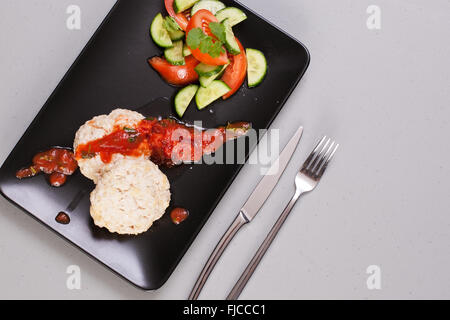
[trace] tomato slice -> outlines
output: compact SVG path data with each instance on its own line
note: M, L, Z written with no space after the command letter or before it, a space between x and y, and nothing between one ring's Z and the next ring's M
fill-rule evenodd
M241 53L237 55L233 55L229 54L230 64L226 69L222 78L222 80L232 89L228 93L223 96L223 100L227 99L237 92L244 82L246 77L247 71L247 60L245 50L239 40L236 37L236 40L239 46Z
M209 27L209 22L218 22L217 18L208 10L202 9L195 13L191 18L187 27L186 32L186 37L192 29L201 28L205 34L213 37ZM193 56L198 60L202 62L209 65L224 65L229 63L229 61L226 52L223 52L219 57L215 58L206 53L202 53L199 48L195 49L190 48Z
M174 0L165 0L165 6L167 11L170 16L172 16L179 25L185 31L188 25L189 21L186 16L182 13L176 13L173 7Z
M185 58L185 65L179 66L175 66L166 61L164 58L158 57L154 57L149 60L149 64L170 84L179 86L183 86L198 81L198 75L194 68L200 63L193 56L189 56Z

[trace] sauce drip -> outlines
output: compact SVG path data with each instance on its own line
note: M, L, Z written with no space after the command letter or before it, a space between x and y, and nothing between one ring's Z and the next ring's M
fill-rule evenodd
M66 225L70 223L70 217L67 213L63 212L59 212L55 219L58 223Z
M181 224L184 221L188 218L189 214L188 210L183 208L175 208L171 211L170 216L171 218L173 223L177 225Z
M78 146L75 155L76 160L94 158L98 153L101 159L104 163L110 162L113 154L117 153L137 157L143 155L149 158L158 165L163 165L170 167L185 162L194 162L199 161L204 154L209 154L214 152L227 141L246 134L250 128L250 124L246 122L235 123L209 130L200 130L193 127L189 127L172 119L166 119L158 120L154 118L146 118L139 123L136 128L116 128L112 133L101 138Z
M78 166L74 156L73 152L67 149L59 148L52 148L48 150L37 154L33 157L32 166L21 169L16 172L16 177L20 179L32 177L42 172L49 175L49 181L52 186L59 187L65 183L68 175L72 175L76 170Z

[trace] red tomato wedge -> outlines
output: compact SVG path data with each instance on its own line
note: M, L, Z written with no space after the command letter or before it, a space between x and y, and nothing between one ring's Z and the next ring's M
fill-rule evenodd
M218 22L217 18L208 10L203 9L196 12L191 18L187 27L186 32L186 37L191 30L197 28L201 28L204 33L214 38L210 30L209 25L210 22ZM206 53L202 53L199 48L195 49L190 48L193 56L199 61L208 65L224 65L229 63L229 61L226 52L223 52L219 57L215 58Z
M233 55L229 54L230 64L226 69L222 78L222 80L232 89L228 93L223 96L223 100L227 99L237 92L244 82L246 77L247 71L247 60L245 50L239 40L236 37L236 40L239 46L241 53L237 55Z
M173 7L174 0L165 0L165 6L167 11L169 15L173 17L180 27L184 30L187 28L189 21L186 16L182 13L176 13Z
M158 57L154 57L149 59L149 64L170 84L179 86L183 86L198 81L198 75L194 68L200 63L192 56L187 56L185 59L185 65L179 66L175 66L166 61L164 58Z

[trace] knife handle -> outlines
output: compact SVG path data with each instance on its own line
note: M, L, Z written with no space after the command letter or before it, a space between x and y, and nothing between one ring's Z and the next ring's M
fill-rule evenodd
M199 276L189 296L188 300L197 300L200 293L210 274L226 248L231 241L242 226L248 222L244 215L241 211L225 233L219 242L210 256L207 262Z
M250 278L253 274L257 267L279 231L298 199L301 193L297 191L293 197L285 208L283 212L278 219L252 259L231 291L225 300L237 300Z

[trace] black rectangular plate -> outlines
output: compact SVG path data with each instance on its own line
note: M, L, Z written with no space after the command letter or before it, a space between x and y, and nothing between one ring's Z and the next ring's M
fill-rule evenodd
M173 224L167 214L153 225L148 232L138 236L120 236L94 226L89 213L89 194L95 186L77 171L62 188L51 188L43 175L19 181L15 177L16 170L29 164L34 154L51 146L72 146L75 132L86 121L97 115L106 114L118 107L138 110L149 116L172 115L171 101L177 89L166 84L146 62L149 57L161 54L161 50L153 43L149 35L150 21L159 12L165 12L162 0L119 0L51 96L6 160L0 171L0 190L5 197L94 258L138 287L148 290L157 289L163 285L173 271L243 165L187 165L163 170L169 177L172 195L171 207L180 206L189 209L190 217L179 227ZM219 101L201 112L191 105L183 120L190 123L200 119L204 126L213 128L231 121L250 121L255 129L267 129L301 78L309 64L309 53L303 45L235 1L224 1L226 5L239 7L247 13L249 19L235 27L235 33L246 48L255 48L265 52L270 70L264 82L257 88L249 89L245 86L232 98L226 101ZM54 220L57 213L68 209L72 220L68 226L59 224Z

